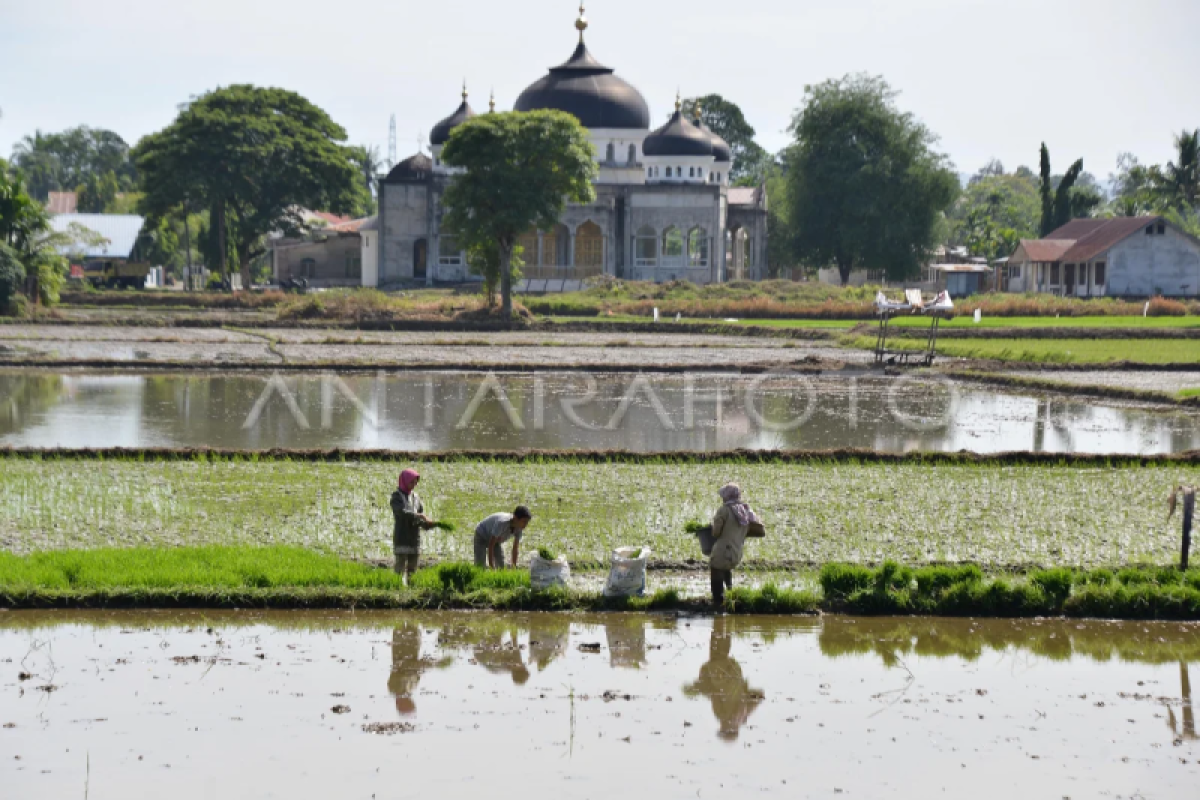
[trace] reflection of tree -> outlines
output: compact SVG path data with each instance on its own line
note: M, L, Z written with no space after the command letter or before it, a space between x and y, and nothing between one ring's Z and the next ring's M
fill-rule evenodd
M1198 739L1194 710L1192 703L1190 684L1189 665L1185 660L1179 663L1180 673L1182 704L1182 731L1172 708L1168 707L1168 724L1177 738L1192 740Z
M0 434L16 433L59 402L64 392L62 376L40 374L28 375L0 374Z
M819 638L821 653L830 657L875 654L890 666L910 655L937 658L955 657L970 661L978 660L986 651L1024 651L1049 660L1064 661L1074 658L1086 658L1101 662L1117 659L1133 662L1158 664L1200 660L1200 638L1189 631L1168 628L1146 629L1131 623L1114 628L1112 623L1011 620L923 619L913 618L901 620L862 619L854 621L827 619L823 621Z
M710 638L709 660L702 666L697 681L682 687L687 697L703 696L709 698L713 712L720 724L718 736L722 739L731 742L737 739L741 728L753 712L764 701L764 693L760 690L751 688L743 675L741 666L730 654L733 636L727 617L723 616L715 618Z
M421 656L422 634L420 626L416 622L406 621L393 631L391 672L387 684L389 692L394 696L397 710L403 715L415 713L416 709L414 695L423 672L431 668L443 668L449 665L449 661L436 662Z

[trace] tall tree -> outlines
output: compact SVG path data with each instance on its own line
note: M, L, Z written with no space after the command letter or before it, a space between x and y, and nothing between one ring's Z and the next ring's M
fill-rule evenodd
M788 159L789 191L797 259L811 264L835 264L844 285L855 267L882 269L890 280L903 280L918 274L936 243L933 239L943 211L954 201L959 189L958 179L945 156L932 150L937 140L926 127L895 107L896 94L882 78L855 74L806 88L804 106L795 116L789 130L796 137Z
M1109 212L1117 216L1138 216L1156 212L1159 206L1159 190L1165 181L1161 168L1157 165L1143 166L1132 153L1121 153L1117 159L1117 173L1109 175L1109 182L1112 187L1114 195L1109 207Z
M735 181L749 177L757 179L765 178L764 171L771 162L769 153L755 141L756 131L747 121L739 106L718 94L710 94L702 97L683 100L684 118L693 119L696 105L700 105L702 121L715 133L728 143L733 153L734 163L730 177Z
M93 174L89 175L82 185L76 188L77 196L77 210L84 213L104 213L108 212L116 199L119 188L116 176L113 172L109 171L100 176Z
M1191 132L1183 131L1176 139L1177 157L1175 162L1168 162L1164 170L1167 191L1174 197L1176 203L1187 208L1195 208L1200 197L1200 129Z
M469 252L472 248L494 246L498 252L503 315L512 315L511 263L518 238L532 228L551 230L557 223L567 201L586 203L596 198L592 183L599 172L589 135L574 116L559 111L543 110L522 113L495 113L477 116L454 129L440 156L446 165L463 169L446 190L444 200L447 210L443 225L456 234Z
M1078 159L1061 178L1051 173L1049 150L1044 142L1041 147L1040 191L1042 203L1042 217L1039 232L1043 237L1077 217L1088 217L1104 200L1093 177L1083 172L1083 159Z
M225 278L229 251L234 253L246 287L250 287L250 261L265 251L264 237L273 230L296 236L308 230L300 211L304 207L339 213L351 213L362 192L361 175L349 158L345 132L325 112L298 94L282 89L235 85L211 91L185 106L170 126L141 140L133 152L145 193L141 207L148 216L166 216L182 206L210 208L210 220L217 233L220 274Z
M111 172L115 178L120 192L132 189L136 181L136 173L129 155L129 147L119 135L111 131L78 126L59 133L44 134L40 131L25 137L14 148L14 163L24 171L29 181L30 192L37 200L46 201L49 191L72 191L92 178L98 179Z
M1011 253L1022 238L1035 238L1038 234L1040 219L1040 207L1037 184L1025 177L1006 174L998 174L973 179L959 198L949 216L951 239L954 243L966 246L971 253L991 260Z

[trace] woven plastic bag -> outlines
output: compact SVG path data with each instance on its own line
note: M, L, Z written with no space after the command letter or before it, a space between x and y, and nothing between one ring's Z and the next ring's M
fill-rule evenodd
M565 587L570 576L570 568L565 556L560 556L553 561L547 560L535 553L532 557L530 563L530 576L532 590L541 591L556 586Z
M604 589L604 597L620 597L643 596L646 588L646 568L650 552L649 548L621 547L612 551L610 571Z

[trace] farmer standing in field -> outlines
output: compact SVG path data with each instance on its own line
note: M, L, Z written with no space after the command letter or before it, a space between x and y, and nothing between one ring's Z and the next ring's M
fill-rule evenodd
M758 521L758 517L748 504L742 502L740 487L730 482L718 491L723 503L714 516L712 526L714 543L710 558L711 588L714 604L720 607L723 603L725 590L732 587L732 572L741 562L746 537L751 523Z
M424 512L423 504L414 490L421 477L415 470L407 469L400 474L398 488L391 496L390 503L394 516L393 549L395 560L395 572L403 576L403 582L406 587L411 576L417 569L420 551L420 531L432 528L436 525Z
M474 541L474 560L477 567L503 568L504 563L501 545L509 539L513 539L511 566L515 568L517 564L521 536L531 519L531 514L528 508L522 505L516 508L512 514L502 512L491 515L479 523L475 530Z

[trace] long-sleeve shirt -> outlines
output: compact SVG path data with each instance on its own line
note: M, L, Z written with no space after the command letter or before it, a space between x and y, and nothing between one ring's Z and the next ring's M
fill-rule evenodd
M391 496L390 502L394 516L393 551L397 553L418 554L420 550L420 532L423 526L419 516L424 514L423 504L415 491L407 495L397 490Z

